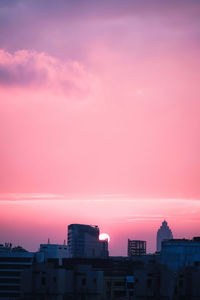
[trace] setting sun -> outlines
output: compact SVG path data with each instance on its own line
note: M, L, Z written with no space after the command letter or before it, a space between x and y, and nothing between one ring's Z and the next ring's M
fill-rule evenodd
M101 233L99 236L99 240L108 240L106 241L110 242L110 236L106 233Z

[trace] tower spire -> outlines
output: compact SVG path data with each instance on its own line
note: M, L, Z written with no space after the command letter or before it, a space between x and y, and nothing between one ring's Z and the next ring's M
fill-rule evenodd
M164 222L163 220L162 224L157 232L157 247L156 247L158 252L162 251L161 250L162 241L166 240L173 239L172 231L171 230L167 224L167 222L164 218Z

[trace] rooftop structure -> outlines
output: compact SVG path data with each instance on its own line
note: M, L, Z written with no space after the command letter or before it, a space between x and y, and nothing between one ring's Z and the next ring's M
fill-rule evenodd
M49 244L41 244L40 247L40 254L41 252L44 256L44 259L45 261L50 258L58 258L61 264L62 259L65 258L69 258L69 250L67 245L52 244L48 243Z
M134 256L138 256L146 254L146 241L136 240L132 240L128 239L128 256L130 257Z

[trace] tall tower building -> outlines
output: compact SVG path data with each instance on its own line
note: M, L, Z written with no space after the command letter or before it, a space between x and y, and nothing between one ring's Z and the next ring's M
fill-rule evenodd
M161 225L157 232L157 251L159 252L161 251L161 247L162 241L167 240L173 239L172 231L171 230L167 224L168 223L164 220Z
M69 254L71 257L100 258L104 258L108 257L108 241L106 240L100 241L99 238L99 227L97 226L93 226L81 224L72 224L68 226L68 244Z

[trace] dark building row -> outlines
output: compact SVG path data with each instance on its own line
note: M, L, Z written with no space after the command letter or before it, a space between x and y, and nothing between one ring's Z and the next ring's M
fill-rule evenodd
M30 253L19 247L13 249L11 246L1 247L0 256L0 299L25 300L63 300L67 299L76 300L110 300L114 299L163 300L176 300L180 299L195 300L200 299L200 238L195 238L192 240L169 240L162 243L161 253L149 255L142 255L130 257L85 258L78 257L68 258L60 258L60 253L65 250L65 246L51 247L41 245L41 250L35 253Z
M62 259L62 265L59 264L58 259L49 259L44 263L34 263L31 269L27 269L22 273L21 284L21 299L27 300L40 299L64 300L65 299L89 300L134 299L143 300L188 299L200 299L200 288L199 283L200 273L200 269L198 265L181 267L175 272L160 263L160 259L159 255L148 255L133 258L113 257L105 259L90 259L72 258Z
M41 244L38 252L32 253L25 250L21 247L12 248L12 244L0 245L0 300L48 300L63 300L67 299L76 300L109 300L116 299L161 300L195 300L200 299L200 238L196 237L191 240L185 239L169 239L171 232L165 220L159 231L159 243L161 242L161 251L155 253L150 255L146 254L146 242L138 240L128 240L128 257L109 257L108 248L108 240L99 240L99 230L98 226L93 226L77 224L71 224L68 228L68 244L64 243L63 245L51 244L49 239L47 244Z

